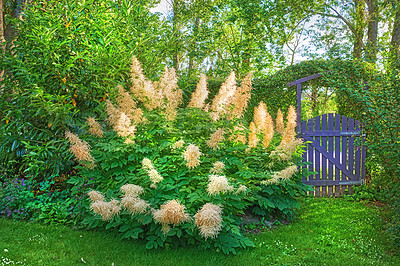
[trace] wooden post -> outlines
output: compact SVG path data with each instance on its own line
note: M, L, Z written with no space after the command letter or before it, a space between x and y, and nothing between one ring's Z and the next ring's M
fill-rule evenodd
M299 138L301 134L301 83L298 83L297 86L297 137Z

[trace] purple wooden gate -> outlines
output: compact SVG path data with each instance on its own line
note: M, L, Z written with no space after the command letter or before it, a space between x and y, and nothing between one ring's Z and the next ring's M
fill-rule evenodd
M365 146L360 146L363 141L360 135L360 122L348 117L337 114L327 114L305 121L301 121L301 84L310 80L321 77L321 74L316 74L287 83L289 87L295 85L297 86L297 136L309 142L303 155L303 161L312 163L305 167L314 174L307 177L303 177L303 182L315 186L315 190L311 194L318 196L337 196L345 194L347 190L351 195L352 191L351 186L363 184L365 176L365 161L366 153Z
M303 161L312 163L305 167L314 174L303 178L303 182L315 186L315 190L312 194L316 196L336 196L343 195L347 189L348 193L352 193L351 186L362 184L365 176L365 159L366 153L365 146L362 146L362 138L360 135L360 122L348 117L330 113L301 122L301 135L304 140L309 142L303 155Z

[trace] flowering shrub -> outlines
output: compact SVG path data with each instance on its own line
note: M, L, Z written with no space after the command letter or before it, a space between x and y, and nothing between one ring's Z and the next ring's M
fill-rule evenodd
M109 99L106 104L107 118L105 123L100 119L89 117L85 140L68 131L65 136L71 144L70 149L80 164L78 175L68 180L75 188L87 184L94 187L94 191L88 191L90 202L87 207L96 215L90 214L83 221L90 228L100 227L107 229L115 228L122 233L124 238L147 239L146 248L152 248L191 244L206 248L213 247L227 253L235 253L237 248L243 248L254 245L241 231L242 215L250 211L257 215L274 217L291 216L293 208L298 206L294 196L302 194L307 188L300 182L301 176L296 167L300 164L301 141L294 139L295 115L293 107L289 111L288 120L282 134L274 134L274 122L262 101L255 110L254 120L248 128L241 119L250 97L251 85L251 73L244 78L240 87L236 85L234 72L229 76L217 94L211 101L207 101L208 93L205 76L201 76L200 81L186 108L178 108L182 100L182 92L177 85L177 79L174 69L166 69L158 82L151 82L143 75L139 61L133 57L130 92L119 86L115 104Z

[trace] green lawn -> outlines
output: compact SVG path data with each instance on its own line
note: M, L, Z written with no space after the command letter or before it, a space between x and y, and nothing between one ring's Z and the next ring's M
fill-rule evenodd
M251 237L256 243L256 247L244 251L240 254L228 256L214 251L205 251L194 248L182 248L166 250L146 250L144 242L121 240L111 233L78 231L62 226L48 226L4 219L0 219L0 266L9 263L33 265L74 265L78 264L99 265L252 265L366 265L374 264L383 265L400 265L399 253L395 254L393 248L389 244L383 231L383 223L375 207L368 207L362 203L347 201L343 199L314 199L308 198L301 201L302 208L297 219L289 225L281 226L275 230L262 233Z

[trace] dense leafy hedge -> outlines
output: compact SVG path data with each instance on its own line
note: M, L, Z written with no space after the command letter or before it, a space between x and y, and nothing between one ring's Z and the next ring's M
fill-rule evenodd
M168 33L168 27L159 21L158 17L150 13L141 1L116 1L69 0L53 1L32 1L23 14L23 18L12 21L19 35L5 55L0 58L0 71L5 70L5 79L1 84L0 103L1 132L0 139L0 168L13 175L22 171L28 178L47 179L58 176L71 170L71 156L66 152L68 143L62 138L66 128L78 128L82 125L81 118L98 113L97 106L116 86L129 77L130 59L134 53L145 65L144 72L154 75L162 70L161 59L168 48L163 39ZM147 47L157 47L158 54Z

